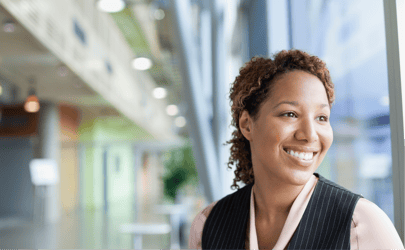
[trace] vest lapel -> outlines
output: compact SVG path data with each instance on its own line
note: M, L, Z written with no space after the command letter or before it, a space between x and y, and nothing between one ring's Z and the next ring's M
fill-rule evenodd
M251 189L254 184L249 184L236 192L227 196L219 201L212 210L205 223L202 236L202 249L245 249L245 242L247 223L249 218Z
M336 184L324 178L318 174L316 174L319 178L318 182L313 193L301 220L288 246L288 249L350 249L350 238L351 220L355 207L360 196L351 192Z
M350 239L351 219L358 200L361 196L355 194L315 173L315 175L319 178L318 182L297 228L288 246L288 249L350 249ZM219 201L212 210L205 223L202 236L202 249L245 249L245 242L247 223L249 218L251 189L254 184L249 184L236 192L227 196Z

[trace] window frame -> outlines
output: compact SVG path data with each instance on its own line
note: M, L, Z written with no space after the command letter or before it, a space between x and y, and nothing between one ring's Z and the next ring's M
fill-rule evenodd
M404 0L384 0L384 8L385 30L386 39L387 61L388 72L389 94L391 136L392 152L392 160L394 204L394 224L399 235L404 243L404 196L405 192L404 183L404 124L403 105L404 103L402 90L401 67L400 60L405 58L405 52L400 50L399 45L405 42L404 36L400 31L405 29L404 18L397 13L404 13Z

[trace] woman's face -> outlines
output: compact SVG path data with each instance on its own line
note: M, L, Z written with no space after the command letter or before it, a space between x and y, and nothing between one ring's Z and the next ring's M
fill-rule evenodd
M243 134L250 142L255 180L274 181L297 185L304 185L313 174L322 161L333 141L333 132L329 120L330 108L325 88L321 81L315 76L304 71L296 70L287 73L276 79L273 86L269 97L262 104L255 120L245 110L240 119L240 126Z

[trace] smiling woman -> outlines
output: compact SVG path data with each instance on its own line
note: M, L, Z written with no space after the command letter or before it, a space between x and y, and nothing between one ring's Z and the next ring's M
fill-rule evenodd
M239 126L242 134L249 142L251 150L253 171L255 175L255 185L260 186L263 191L267 190L271 187L261 186L265 183L270 183L275 187L280 186L282 181L293 185L304 185L322 161L333 140L333 132L329 122L330 108L328 98L322 83L316 76L301 70L297 70L283 74L277 79L271 91L271 95L262 103L259 112L251 118L247 110L243 111L239 119Z
M333 132L329 120L331 107L334 100L334 87L325 64L319 58L298 50L282 51L272 59L254 58L243 67L232 86L230 95L234 127L233 138L229 141L231 148L229 167L236 165L234 184L238 191L218 201L211 204L197 215L192 225L190 235L190 248L262 249L332 249L341 248L348 249L381 248L403 248L402 243L393 225L385 213L373 203L330 181L315 172L324 158L333 141ZM241 189L237 184L240 180L246 185Z
M230 97L232 104L233 125L236 129L233 133L233 138L230 142L231 146L231 156L229 165L236 165L235 177L233 187L238 187L237 182L241 181L247 184L252 183L254 179L250 144L247 138L243 135L240 126L241 117L247 113L252 119L257 119L259 111L264 104L269 102L270 96L281 98L285 96L285 99L274 102L277 106L283 104L298 105L297 100L287 100L285 95L292 89L299 91L306 89L301 86L291 86L294 88L289 88L281 83L277 92L274 92L275 82L285 77L286 73L290 73L296 70L309 74L324 87L321 92L322 97L326 95L326 100L324 104L328 104L329 109L334 101L334 86L330 78L329 72L324 63L318 58L297 50L294 51L283 51L276 55L274 60L262 58L254 58L249 62L240 70L240 74L236 79L232 87ZM305 92L315 98L310 91Z

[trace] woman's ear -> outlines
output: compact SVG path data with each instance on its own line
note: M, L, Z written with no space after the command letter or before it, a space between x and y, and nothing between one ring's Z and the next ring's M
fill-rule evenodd
M252 137L251 135L252 131L252 127L253 123L252 124L252 119L249 114L246 110L244 110L239 118L239 126L242 133L245 138L250 141Z

